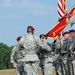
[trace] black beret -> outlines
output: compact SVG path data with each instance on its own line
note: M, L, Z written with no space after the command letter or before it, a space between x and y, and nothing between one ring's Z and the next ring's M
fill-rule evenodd
M64 31L62 35L65 36L63 35L68 34L70 33L66 31L65 33Z
M74 32L75 32L74 28L73 30L72 28L70 31L69 29L69 33Z

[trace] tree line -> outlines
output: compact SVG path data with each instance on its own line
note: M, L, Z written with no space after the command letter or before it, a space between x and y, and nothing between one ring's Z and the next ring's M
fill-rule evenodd
M9 69L13 68L12 64L10 62L10 58L11 50L13 46L10 47L5 44L1 43L0 44L0 70L5 69Z

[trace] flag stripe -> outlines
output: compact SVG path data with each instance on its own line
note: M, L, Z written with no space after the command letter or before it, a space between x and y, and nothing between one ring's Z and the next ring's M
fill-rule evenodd
M62 11L62 13L66 14L65 13L63 9L61 8L63 7L60 7L59 3L58 6L59 8L58 9Z
M62 2L58 0L58 3L61 8L62 8Z
M58 17L61 18L62 16L58 10Z
M66 13L66 7L65 2L66 4L66 0L58 0L58 18L61 19Z
M63 9L59 6L59 3L58 6L59 7L58 10L58 14L61 18L65 15L65 13ZM61 15L62 16L60 16L60 15Z

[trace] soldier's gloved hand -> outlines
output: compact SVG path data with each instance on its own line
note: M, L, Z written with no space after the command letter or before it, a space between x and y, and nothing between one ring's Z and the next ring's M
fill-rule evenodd
M54 52L51 52L52 55L54 55Z
M62 49L61 52L63 55L65 53Z
M15 64L14 62L13 67L16 68L17 66L16 62Z
M74 50L74 54L75 56L75 52Z
M74 53L71 49L70 54L74 54Z

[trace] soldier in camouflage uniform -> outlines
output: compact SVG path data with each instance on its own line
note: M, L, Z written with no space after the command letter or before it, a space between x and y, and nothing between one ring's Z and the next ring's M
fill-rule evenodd
M62 60L61 55L61 48L63 44L61 40L61 35L59 34L54 37L54 42L52 44L52 49L54 53L54 64L56 71L56 75L60 75L60 73L61 73L59 69L61 58Z
M39 59L37 53L39 52L38 48L40 48L44 49L48 51L51 51L51 49L47 44L42 42L38 37L34 36L34 30L35 30L32 26L28 26L27 28L27 32L28 34L22 37L20 41L20 45L22 45L25 49L25 56L23 60L24 62L24 69L26 73L25 75L38 75L39 67Z
M63 45L61 51L63 59L63 62L65 66L64 67L64 75L72 75L73 71L72 73L72 64L71 53L70 55L71 51L69 50L71 43L72 45L72 39L71 41L69 32L64 32L63 34L64 40L63 41Z
M43 75L52 75L53 67L53 61L51 52L49 52L43 49L43 51L41 48L40 53L40 64L42 72ZM45 35L43 33L42 35L41 33L40 38L43 42L45 42L51 47L50 43L46 42L47 39Z
M16 75L23 75L22 72L22 71L17 70L19 69L19 65L18 60L22 59L23 57L22 50L24 49L19 45L17 45L13 47L12 50L11 54L10 61L13 65L14 69L15 67ZM21 38L21 36L17 38L18 44Z
M73 70L74 74L75 75L75 30L71 29L73 30L69 30L70 35L72 42L71 46L70 44L70 49L68 49L72 51L71 52L72 56L71 54L73 61L72 62L73 64L73 68L74 72Z

